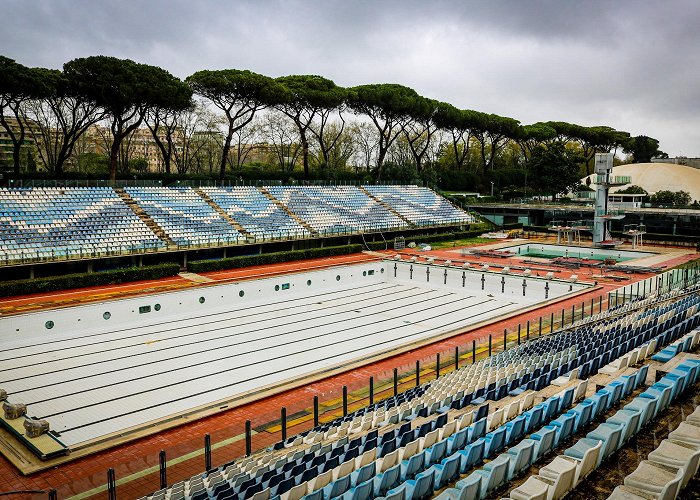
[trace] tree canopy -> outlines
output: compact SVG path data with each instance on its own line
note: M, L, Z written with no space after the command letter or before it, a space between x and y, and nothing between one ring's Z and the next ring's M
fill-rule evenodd
M298 130L302 149L302 160L305 178L309 178L309 140L307 134L310 130L315 119L321 117L323 126L324 111L336 109L344 103L347 95L346 90L336 86L333 81L317 75L291 75L277 78L277 81L284 89L276 106L279 110L293 121ZM323 140L322 132L315 135Z
M34 168L39 158L42 169L62 176L63 168L81 167L80 155L101 151L107 157L111 179L136 165L154 167L151 144L161 153L156 167L170 173L173 162L178 173L200 173L221 178L234 173L243 175L253 161L278 169L275 175L299 177L299 166L304 179L319 175L326 179L365 176L371 182L385 177L384 163L394 164L388 173L411 172L425 181L475 190L489 188L492 180L502 192L537 188L539 163L529 164L549 154L568 160L579 159L579 176L589 173L595 153L623 150L634 162L648 161L654 156L664 156L656 139L643 135L635 136L607 125L585 126L558 120L523 124L512 118L477 110L465 109L418 94L414 89L395 83L367 84L345 89L323 75L292 75L273 78L243 69L201 70L181 81L163 69L125 59L102 56L79 58L65 64L62 71L28 67L0 55L0 125L12 143L0 149L0 163L6 165L11 150L14 170ZM358 118L348 121L349 111Z
M664 152L659 149L659 143L656 139L643 135L631 137L626 140L623 145L623 151L626 153L632 155L633 163L649 163L653 157L669 157Z
M250 123L258 111L272 105L282 102L285 98L285 89L272 78L247 70L227 69L213 71L207 70L199 71L186 78L185 82L191 87L194 92L208 100L215 106L223 112L227 121L227 128L224 138L223 152L220 164L220 178L224 177L233 134Z
M22 119L23 107L29 100L42 98L48 95L49 89L44 83L41 70L27 67L7 57L0 56L0 124L11 140L13 153L13 166L15 173L19 173L21 149L26 137L26 122Z
M105 56L93 56L73 60L65 64L64 73L73 82L76 93L83 98L97 103L110 118L110 127L112 134L112 144L110 150L110 179L116 179L117 161L121 144L128 135L140 126L147 112L152 109L176 103L180 104L189 100L189 91L181 81L162 68L138 63L131 60Z
M532 175L536 178L542 194L550 195L554 198L561 193L566 192L577 186L580 180L579 169L582 158L580 154L567 148L563 143L557 142L546 146L539 146L535 148L528 164L528 168Z
M420 105L420 97L416 91L408 87L397 84L368 84L354 87L349 89L348 100L348 107L356 113L367 115L375 126L378 133L378 155L376 163L377 178L381 177L381 170L388 150L402 132L405 126Z

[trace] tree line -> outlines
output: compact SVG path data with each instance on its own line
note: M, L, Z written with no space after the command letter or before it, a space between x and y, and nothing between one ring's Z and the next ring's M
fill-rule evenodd
M336 85L331 79L316 75L295 75L273 78L244 69L201 70L181 80L162 68L107 56L80 57L64 64L62 70L29 67L0 55L0 125L11 142L13 171L20 173L23 146L31 135L41 164L48 171L60 177L75 156L81 140L92 126L102 125L110 179L115 179L125 146L137 129L148 128L161 156L165 172L187 173L209 135L214 137L215 154L209 149L209 166L221 179L244 164L247 150L255 143L267 144L282 169L300 165L305 179L312 175L312 170L344 168L354 162L376 181L394 175L397 168L411 168L418 177L434 176L487 175L515 170L534 177L531 185L553 183L552 191L575 181L581 173L591 174L593 156L598 152L624 151L634 162L648 162L652 156L662 156L657 140L647 136L637 136L606 126L587 127L555 120L524 125L512 118L472 110L460 109L448 103L419 95L414 89L398 84L367 84L347 88ZM559 175L559 169L571 169L570 175Z

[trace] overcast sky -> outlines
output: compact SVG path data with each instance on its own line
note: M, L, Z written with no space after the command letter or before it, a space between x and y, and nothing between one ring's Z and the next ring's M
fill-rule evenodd
M556 119L585 125L608 125L631 133L654 136L669 155L700 156L700 0L630 0L620 1L550 0L470 1L270 0L2 0L0 28L0 53L27 65L57 68L74 57L105 54L160 66L183 78L200 69L236 68L253 70L268 75L317 74L332 78L338 85L349 86L365 83L402 83L427 96L467 108L513 117L524 124Z

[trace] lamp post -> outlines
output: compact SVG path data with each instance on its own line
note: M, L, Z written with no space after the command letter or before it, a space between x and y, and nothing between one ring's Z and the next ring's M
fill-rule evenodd
M491 197L495 196L494 195L494 181L490 181L491 185Z

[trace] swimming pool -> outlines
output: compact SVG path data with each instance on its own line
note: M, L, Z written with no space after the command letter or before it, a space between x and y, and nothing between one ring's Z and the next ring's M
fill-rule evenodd
M582 259L603 260L612 258L619 262L623 262L656 255L656 253L632 251L626 251L614 249L605 249L559 245L535 244L524 244L508 247L500 248L501 251L509 251L521 256L544 258L570 257Z
M155 424L226 406L243 396L277 388L311 373L324 372L392 352L401 347L460 329L549 300L581 291L590 285L405 262L379 261L170 292L0 318L0 386L7 391L9 402L28 404L28 416L46 419L61 441L75 451L97 440L151 430Z

